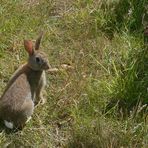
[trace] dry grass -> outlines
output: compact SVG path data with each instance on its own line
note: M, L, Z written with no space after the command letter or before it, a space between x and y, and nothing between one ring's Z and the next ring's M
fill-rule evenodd
M40 31L44 29L45 35L42 43L42 47L49 56L49 60L53 68L60 69L47 73L48 82L47 91L47 103L36 108L32 119L22 131L16 133L8 131L1 124L0 143L0 147L62 147L79 148L99 147L103 148L112 147L142 147L146 148L148 146L147 135L148 131L147 122L147 71L147 56L146 49L143 48L143 41L141 28L135 28L133 33L131 27L135 17L137 16L136 9L128 0L124 1L122 6L127 8L132 8L133 16L128 16L126 11L123 20L118 21L117 11L120 17L120 10L116 11L119 4L123 1L103 1L79 0L61 1L57 0L51 1L44 0L24 1L15 1L11 0L8 2L2 0L0 8L0 17L1 21L0 26L0 32L1 36L0 41L0 93L1 95L11 75L19 65L26 61L27 55L23 49L23 38L35 39ZM140 13L144 12L141 9Z

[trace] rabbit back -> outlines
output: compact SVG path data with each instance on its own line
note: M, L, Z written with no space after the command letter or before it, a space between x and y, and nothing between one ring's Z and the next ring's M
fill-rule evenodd
M21 74L11 85L7 90L2 97L0 101L0 118L9 122L13 122L16 127L18 127L24 124L31 115L32 115L34 107L34 102L33 104L32 98L31 91L29 83L25 74Z

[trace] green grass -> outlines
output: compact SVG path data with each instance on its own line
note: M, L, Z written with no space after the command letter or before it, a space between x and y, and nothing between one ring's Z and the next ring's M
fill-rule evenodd
M47 89L47 103L36 108L32 119L22 131L15 133L5 130L1 126L0 139L0 147L58 147L81 148L97 147L104 148L119 147L144 148L148 147L148 119L147 114L148 94L147 90L148 86L148 54L143 42L143 33L142 18L147 12L146 8L147 4L146 0L109 0L105 1L89 0L69 0L71 1L57 0L52 1L44 0L40 1L36 0L31 1L27 0L11 0L7 1L1 0L0 7L0 63L0 95L2 94L7 83L10 77L17 67L26 61L27 55L24 50L23 43L23 39L36 39L40 31L44 31L45 33L42 44L42 47L49 57L49 60L52 66L61 68L61 64L70 64L73 68L69 70L62 70L53 74L47 74L48 82Z

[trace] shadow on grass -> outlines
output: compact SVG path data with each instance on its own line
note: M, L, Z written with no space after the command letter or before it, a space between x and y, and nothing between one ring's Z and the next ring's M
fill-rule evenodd
M106 35L110 39L112 39L114 35L114 32L118 31L119 33L126 25L126 29L128 29L131 33L135 31L141 31L141 30L143 26L143 17L147 12L146 8L147 4L145 0L140 0L142 1L137 0L130 2L132 1L126 0L120 0L118 3L114 4L115 3L111 4L108 8L108 5L105 1L102 5L102 9L105 11L107 9L111 9L106 12L110 12L106 14L105 13L106 20L106 24L101 28L100 28ZM112 8L113 10L113 12L111 14L110 11Z

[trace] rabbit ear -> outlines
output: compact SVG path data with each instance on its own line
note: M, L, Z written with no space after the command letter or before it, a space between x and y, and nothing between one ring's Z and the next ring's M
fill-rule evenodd
M39 50L40 43L43 35L43 33L42 31L36 41L35 46L35 50Z
M24 40L24 46L26 50L29 54L30 55L34 54L33 53L33 45L32 41L28 40Z

